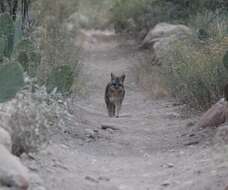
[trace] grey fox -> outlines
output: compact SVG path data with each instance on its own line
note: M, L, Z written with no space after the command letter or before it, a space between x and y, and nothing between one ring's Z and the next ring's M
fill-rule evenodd
M108 112L109 117L115 117L113 116L119 117L119 114L122 104L125 94L124 82L125 78L125 74L123 74L119 77L120 76L115 76L112 72L111 75L111 80L107 85L105 91L105 100Z

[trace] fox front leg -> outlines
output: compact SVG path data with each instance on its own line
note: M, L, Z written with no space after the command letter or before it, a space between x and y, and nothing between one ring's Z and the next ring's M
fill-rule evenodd
M120 108L121 110L121 104L117 104L116 107L116 118L119 118Z

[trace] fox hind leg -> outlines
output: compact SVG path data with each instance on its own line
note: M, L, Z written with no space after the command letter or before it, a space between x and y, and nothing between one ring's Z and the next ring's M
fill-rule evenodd
M112 104L112 117L116 116L115 115L115 106L116 108L115 104Z

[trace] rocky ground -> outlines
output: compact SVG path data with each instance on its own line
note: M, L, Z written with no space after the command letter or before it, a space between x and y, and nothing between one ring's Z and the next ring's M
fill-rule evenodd
M44 188L48 190L151 190L224 190L228 183L228 162L226 162L226 150L214 142L216 129L199 129L196 124L198 117L188 118L182 117L179 111L180 107L173 100L166 98L153 100L147 97L137 86L131 68L135 64L139 64L139 58L140 54L131 40L124 40L110 32L86 32L87 38L84 42L83 63L88 82L88 98L80 99L69 104L71 114L66 117L58 131L49 137L50 143L38 153L31 156L22 158L23 162L34 175L39 175L41 179L34 177L32 184L40 184L36 190ZM119 73L126 72L126 94L120 118L108 119L104 103L104 93L105 85L110 79L110 72Z

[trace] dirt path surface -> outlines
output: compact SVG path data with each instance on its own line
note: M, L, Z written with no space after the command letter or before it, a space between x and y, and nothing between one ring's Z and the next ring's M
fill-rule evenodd
M199 131L194 125L194 119L185 119L178 113L179 107L174 105L171 100L151 100L146 97L134 83L134 77L130 69L134 64L138 64L140 53L135 50L133 42L129 40L125 41L124 46L120 37L116 36L111 33L87 32L87 38L84 44L84 48L83 61L89 82L89 97L83 100L80 100L71 105L73 108L73 114L69 121L65 121L65 125L59 133L52 137L51 142L46 148L36 155L34 160L28 161L26 163L30 169L37 171L43 180L45 185L48 190L161 190L165 189L172 190L223 190L228 183L227 166L220 160L220 155L211 144L209 136L209 131ZM126 96L120 118L108 119L104 103L104 91L106 83L110 80L110 72L119 73L125 72L127 77L126 84ZM100 126L110 126L115 128L103 130Z

